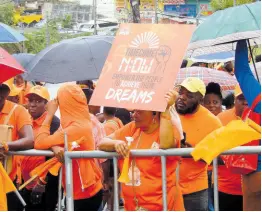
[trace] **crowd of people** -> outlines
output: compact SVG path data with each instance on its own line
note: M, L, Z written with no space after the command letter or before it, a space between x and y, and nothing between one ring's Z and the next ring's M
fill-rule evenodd
M33 85L24 81L20 75L0 85L0 126L12 126L5 131L1 132L0 161L9 161L6 168L13 183L18 187L32 178L31 172L54 158L39 156L7 156L8 151L18 151L32 149L54 151L56 165L42 177L38 177L27 184L20 192L26 203L25 210L44 211L53 211L57 209L58 188L58 169L64 165L64 135L66 131L69 142L73 143L70 147L71 151L85 151L100 150L110 152L116 152L122 156L119 160L119 173L122 169L124 158L128 156L130 149L155 149L188 148L194 147L206 136L218 128L227 125L230 121L240 119L261 93L261 86L254 77L249 67L247 48L245 41L239 41L237 45L234 73L239 83L235 88L234 95L224 98L219 84L211 82L207 85L200 79L192 77L187 78L176 88L169 91L165 96L167 106L164 112L138 110L131 110L109 107L103 107L102 113L100 107L89 105L95 87L92 81L80 81L75 84L65 84L60 87L57 93L57 98L51 100L48 89L39 84ZM213 210L213 182L212 165L208 166L204 161L194 161L192 157L168 156L166 161L167 175L167 204L168 210L183 211L204 211ZM80 158L73 160L72 170L73 184L74 210L83 211L96 211L104 209L113 210L113 164L111 159ZM128 174L130 182L120 184L119 199L125 210L163 210L162 191L161 162L160 157L131 157ZM225 211L261 210L261 158L259 154L257 165L257 170L249 175L242 175L231 172L224 164L223 159L219 157L218 177L219 209ZM24 210L14 192L7 194L8 210ZM261 115L261 100L254 107L254 112ZM62 178L63 189L65 193L65 174ZM55 114L59 107L60 120ZM128 137L132 137L132 142L128 143Z

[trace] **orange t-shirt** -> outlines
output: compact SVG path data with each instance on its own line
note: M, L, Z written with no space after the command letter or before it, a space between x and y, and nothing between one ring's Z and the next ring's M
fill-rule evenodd
M186 135L186 142L193 146L197 145L203 138L213 131L221 127L222 125L219 119L204 107L200 106L197 112L193 114L183 115L179 115L181 120L183 130ZM181 188L183 194L189 194L203 190L208 188L207 165L206 163L200 161L196 162L191 158L181 158L180 171L179 170L180 175L179 180L180 178L179 184Z
M65 129L61 129L57 131L52 135L50 135L50 126L45 125L40 128L36 137L35 138L35 149L45 150L49 149L53 146L59 146L64 147L64 131L67 131L68 141L69 142L77 141L84 136L85 140L81 146L79 150L83 151L87 151L94 150L95 145L94 142L91 127L91 121L89 122L81 122L83 123L71 122ZM101 170L99 167L98 162L94 159L84 158L86 159L72 159L73 174L73 184L74 200L84 199L89 198L93 196L102 189L102 181L101 183L102 175ZM65 190L65 173L63 173L63 186Z
M122 122L119 118L115 117L113 119L107 120L104 124L104 126L106 133L107 136L113 133L117 130L123 127L124 126Z
M15 141L19 139L19 130L26 125L32 125L31 117L27 110L22 106L18 105L17 105L16 109L15 109L10 118L8 124L9 125L13 126L12 133L12 141ZM13 169L9 176L13 181L17 175L20 179L20 173L17 173L18 170L20 170L21 161L22 156L13 156ZM4 124L4 122L6 118L11 110L15 105L16 104L7 100L6 100L3 108L1 112L0 113L0 124Z
M32 170L41 164L45 162L45 157L43 156L24 156L21 163L21 167L22 177L25 182L31 178L30 173ZM33 125L34 137L37 135L40 128L42 124L46 117L47 113L46 111L42 116L37 119L32 121ZM36 185L37 181L33 181L25 187L29 190L30 190Z
M229 169L227 169L225 165L220 165L222 166L218 166L218 190L224 193L225 193L233 195L242 195L241 175L239 174L232 173ZM221 121L224 126L228 124L230 121L239 119L238 118L235 112L235 108L231 108L233 109L227 110L219 114L218 117Z
M122 183L122 191L124 199L125 205L125 210L129 210L134 211L136 206L134 201L135 193L138 200L138 205L148 210L158 211L163 209L162 196L162 189L161 166L161 161L160 157L138 157L135 158L134 179L135 177L134 188L132 185L132 181L126 184ZM129 136L134 138L134 140L131 144L131 149L159 149L160 142L159 139L159 128L152 133L148 134L141 132L139 128L136 128L135 123L131 122L115 132L114 135L114 139L126 141L125 137ZM182 194L179 188L176 184L176 177L175 172L177 165L178 161L181 157L173 157L169 156L171 157L167 157L167 161L166 165L167 169L167 198L168 210L184 210L184 206L183 201ZM130 158L129 171L129 178L132 179L132 168L131 164L132 158ZM122 169L123 163L123 159L120 159L119 162L120 170Z

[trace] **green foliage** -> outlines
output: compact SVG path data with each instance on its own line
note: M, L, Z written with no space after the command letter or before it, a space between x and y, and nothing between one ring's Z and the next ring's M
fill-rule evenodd
M17 53L22 52L22 45L18 43L8 43L4 44L0 44L0 47L4 49L11 54L13 54Z
M88 36L91 34L89 33L73 34L63 33L59 33L55 20L51 20L48 24L48 28L46 26L36 31L29 33L25 33L25 37L28 39L25 43L25 47L26 47L28 53L31 53L36 54L42 50L47 47L47 41L49 38L49 45L56 43L62 40L67 39L83 36ZM48 29L48 33L47 32Z
M62 27L65 28L72 28L73 24L72 22L72 18L71 15L66 15L66 16L62 21Z
M210 4L213 10L214 11L221 10L225 9L229 7L233 7L234 5L234 0L212 0ZM236 5L238 5L250 3L254 2L254 0L236 0Z
M13 25L14 21L13 16L14 18L14 5L13 3L9 3L1 4L0 2L0 22L4 23L8 25Z

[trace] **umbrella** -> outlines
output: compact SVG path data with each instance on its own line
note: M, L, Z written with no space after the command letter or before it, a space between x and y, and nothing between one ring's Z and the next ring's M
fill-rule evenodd
M22 66L7 52L4 49L0 48L0 83L2 83L11 78L17 75L25 72Z
M81 37L72 39L64 40L58 43L54 44L39 52L27 66L28 73L26 74L25 79L29 81L41 81L51 83L58 83L74 81L98 79L101 71L105 62L113 41L115 37L111 36L89 36L85 37Z
M14 29L9 26L5 24L0 22L0 43L16 43L21 42L26 40L26 38L20 33Z
M213 82L218 83L223 91L234 90L236 84L238 83L235 77L227 73L227 72L215 70L216 69L211 69L203 67L187 67L189 68L184 68L179 71L176 79L175 84L178 85L182 83L186 78L191 77L195 77L199 78L204 81L205 85L206 85L211 82Z
M25 68L33 58L35 55L36 54L24 53L20 53L16 54L11 55Z
M235 58L235 52L233 51L226 51L228 52L223 52L208 54L198 56L190 58L193 62L202 62L209 63L224 62L233 61Z
M206 19L195 31L190 42L188 49L189 50L205 47L215 46L221 44L229 43L240 40L247 39L253 63L254 63L254 60L249 39L254 38L260 38L261 34L261 2L257 2L249 4L244 4L239 6L227 8L228 9L218 11L213 14ZM258 81L259 79L257 72L255 65L254 67Z
M218 53L224 52L235 51L236 49L236 43L226 43L228 44L223 44L212 46L205 47L201 47L194 49L188 49L186 53L186 57L190 58L192 57L196 57L202 55ZM252 38L254 39L249 39L250 43L251 46L254 47L259 47L257 46L261 44L261 39L259 38Z
M261 36L260 29L261 31L261 2L256 2L249 4L244 4L239 6L227 8L228 9L218 11L213 14L206 19L195 31L192 37L191 41L189 45L189 49L196 49L202 47L207 47L216 45L224 43L227 43L244 39L257 38Z

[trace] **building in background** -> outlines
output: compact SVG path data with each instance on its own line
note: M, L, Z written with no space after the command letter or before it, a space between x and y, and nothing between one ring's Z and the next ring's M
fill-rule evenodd
M212 10L210 4L210 0L164 0L164 12L171 13L172 13L177 16L183 18L181 17L195 18L198 16L207 16L212 14Z

